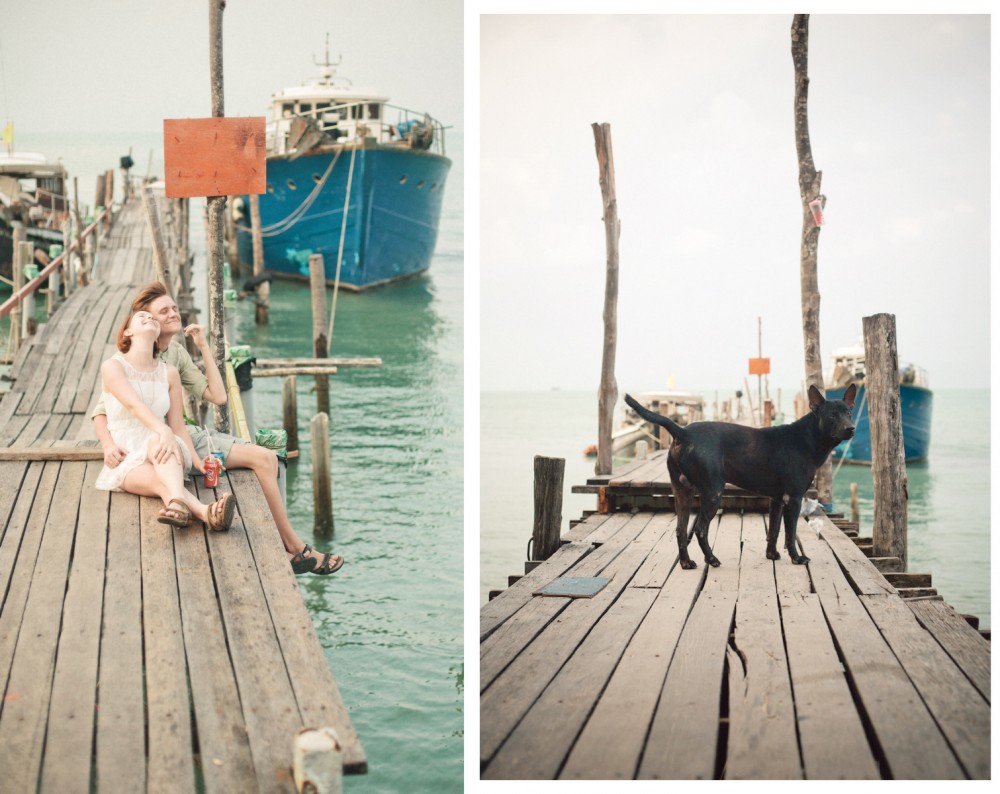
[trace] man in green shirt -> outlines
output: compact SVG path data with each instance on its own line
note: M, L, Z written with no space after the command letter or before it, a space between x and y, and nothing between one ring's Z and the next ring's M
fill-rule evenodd
M222 452L226 469L249 468L256 475L295 573L329 574L339 569L345 560L340 555L318 553L299 538L290 524L278 484L278 459L273 451L254 444L248 444L233 436L192 426L190 432L196 451L202 459L209 454L209 435L213 452ZM223 406L227 401L226 389L202 325L192 324L183 329L185 335L191 337L201 352L205 367L203 374L183 345L173 339L182 330L180 315L176 304L161 283L155 282L141 289L132 303L132 311L149 311L160 324L161 334L157 341L162 361L177 367L183 388L206 401ZM114 469L128 453L115 444L108 429L107 417L102 397L92 413L92 419L97 437L102 446L106 465Z

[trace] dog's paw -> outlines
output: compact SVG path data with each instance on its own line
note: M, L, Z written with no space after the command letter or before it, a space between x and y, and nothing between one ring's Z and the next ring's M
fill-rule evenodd
M810 558L804 556L792 557L792 562L797 565L802 565L810 563Z
M713 567L718 567L721 565L721 561L717 558L713 556L706 558L706 563Z
M689 559L685 560L681 560L680 564L683 569L693 569L697 567L697 564L693 561Z
M772 560L781 560L781 554L775 550L767 550L766 555L767 559Z

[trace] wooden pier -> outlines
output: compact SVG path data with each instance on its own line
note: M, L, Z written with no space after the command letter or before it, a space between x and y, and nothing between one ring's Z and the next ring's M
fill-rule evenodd
M935 594L906 599L906 575L881 572L850 537L827 516L801 523L798 535L811 562L806 567L765 559L765 514L754 509L747 494L729 493L709 536L722 567L678 568L674 517L662 453L623 472L594 480L580 490L602 492L608 511L589 514L563 535L560 549L480 609L480 776L491 779L990 779L990 642ZM590 597L538 595L542 587L578 578L607 578L603 588Z
M12 368L13 388L0 399L0 763L3 791L292 792L293 741L301 727L336 729L345 773L365 772L367 763L255 477L251 471L227 471L217 492L234 494L239 513L228 533L207 533L200 523L179 531L155 521L160 501L93 488L103 460L88 417L99 390L99 364L114 351L114 335L136 291L154 278L152 244L139 200L128 201L100 247L92 285L76 290L20 351Z

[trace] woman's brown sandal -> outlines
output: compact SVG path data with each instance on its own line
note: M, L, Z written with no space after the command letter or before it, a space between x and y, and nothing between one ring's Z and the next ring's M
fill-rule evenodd
M329 553L325 553L321 562L317 564L310 572L318 575L328 575L334 573L342 567L345 561L343 557ZM302 555L308 555L313 549L307 544L300 553ZM331 559L337 560L331 565Z
M191 522L191 513L187 504L182 499L170 499L166 507L161 509L160 514L156 520L160 523L170 525L176 527L187 527ZM172 513L179 514L175 517L167 514ZM179 504L180 508L172 507Z
M232 523L235 511L235 503L230 494L224 494L219 500L213 503L208 506L207 523L209 529L215 531L224 531L229 529Z

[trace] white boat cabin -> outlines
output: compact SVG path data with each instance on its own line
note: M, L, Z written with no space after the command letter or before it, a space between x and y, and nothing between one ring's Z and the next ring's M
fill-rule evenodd
M865 351L863 345L854 346L838 349L832 355L833 367L826 379L826 387L834 389L845 388L852 383L863 383L865 376ZM909 363L900 365L899 384L924 388L929 388L929 380L926 370Z
M396 144L416 149L429 149L436 143L435 150L443 155L443 126L427 115L388 104L388 97L366 89L355 88L348 79L335 76L335 68L341 62L331 63L327 49L320 76L309 83L284 89L272 97L270 121L267 128L267 146L269 154L281 155L305 151L319 144L342 143L367 140L385 144Z

